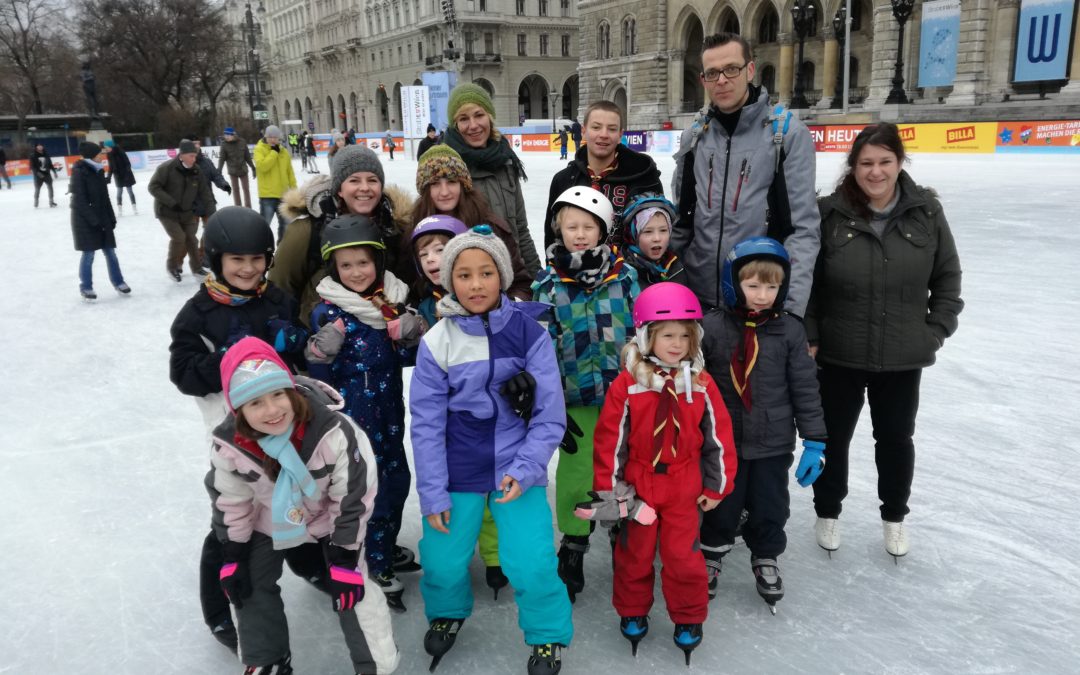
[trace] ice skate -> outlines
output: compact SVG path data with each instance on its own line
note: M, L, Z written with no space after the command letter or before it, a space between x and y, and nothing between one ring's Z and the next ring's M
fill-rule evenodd
M563 645L556 643L546 643L538 645L532 645L532 653L528 661L528 675L555 675L559 673L561 669L561 650Z
M558 553L558 575L566 586L571 602L575 602L577 594L582 592L584 587L583 566L583 558L589 547L588 536L581 536L565 535Z
M215 640L232 651L234 654L238 653L238 634L230 617L211 629L211 633Z
M170 269L166 271L169 275L175 282L180 283L182 279L182 274L181 270L177 269Z
M294 672L291 666L291 654L287 654L284 658L273 664L262 666L249 666L244 670L244 675L290 675Z
M392 568L371 577L373 581L379 585L383 592L386 599L387 603L391 610L399 612L405 612L406 608L402 599L404 587L400 580L398 580Z
M131 205L132 213L134 215L138 215L137 205L133 202Z
M898 522L882 521L885 547L887 552L894 557L894 563L898 564L898 559L908 553L909 549L909 542L906 528L904 522Z
M443 656L453 647L458 633L463 625L464 619L438 618L430 622L430 626L424 638L424 650L433 657L428 672L434 672Z
M769 558L754 558L751 562L756 584L757 592L768 605L771 613L776 614L775 603L782 599L784 594L782 580L776 560Z
M826 518L818 517L815 524L815 531L817 543L822 549L826 550L831 558L831 553L839 548L840 541L838 524L838 520L834 518Z
M702 624L698 623L696 624L676 624L673 637L675 643L677 647L683 650L687 667L690 666L692 651L701 644L703 636L702 628Z
M119 216L123 216L124 212L124 208L122 203L117 205L117 215Z
M122 295L130 295L132 289L126 283L122 283L115 286L114 287L116 291Z
M92 301L97 299L96 293L91 289L80 289L80 293L82 298L87 301Z
M395 545L393 548L393 559L392 566L395 573L409 573L422 570L420 564L416 562L415 553L411 550L407 548Z
M649 623L648 616L633 616L620 618L620 629L622 636L631 642L632 655L636 658L639 642L647 635L649 628Z
M722 562L723 554L719 552L703 549L702 552L704 556L707 574L708 584L708 595L710 600L716 597L719 577L722 571Z
M485 571L487 585L494 591L494 600L497 601L499 592L503 588L510 582L503 572L501 566L496 565L492 566L487 566Z

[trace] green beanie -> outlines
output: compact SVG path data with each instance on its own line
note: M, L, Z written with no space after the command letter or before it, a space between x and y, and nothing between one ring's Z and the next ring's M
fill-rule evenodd
M484 109L494 121L495 113L493 103L487 91L482 87L473 83L463 83L455 87L449 95L447 111L451 126L459 110L465 104L474 104Z

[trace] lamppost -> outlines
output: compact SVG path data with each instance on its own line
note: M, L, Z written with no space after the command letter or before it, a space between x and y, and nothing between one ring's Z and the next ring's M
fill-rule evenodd
M904 39L904 27L913 10L915 0L890 0L893 14L899 25L897 51L894 76L892 80L892 87L885 102L887 104L905 104L909 102L903 89L904 79L902 73L903 64L902 55Z
M256 36L261 29L260 25L255 21L250 0L245 5L245 31L247 39L247 54L249 85L249 106L252 117L259 129L263 129L263 123L268 117L265 113L265 108L261 101L260 72L260 59ZM259 0L256 12L262 19L266 11L263 2Z
M810 0L795 0L791 10L794 29L799 40L798 59L798 66L796 70L796 80L794 90L794 94L790 103L790 109L807 109L809 105L805 96L803 76L804 41L814 22L815 7Z
M561 95L556 89L552 88L549 92L550 110L552 117L552 133L558 133L557 124L558 115L556 111L558 100Z
M835 90L835 94L830 106L831 109L842 109L845 95L844 84L844 66L846 59L844 47L845 47L846 7L842 5L835 14L832 23L835 37L838 43L839 56L837 62L838 66L837 70Z

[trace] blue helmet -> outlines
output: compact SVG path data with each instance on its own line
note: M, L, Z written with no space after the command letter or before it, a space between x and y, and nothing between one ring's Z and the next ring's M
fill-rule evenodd
M784 278L777 295L774 307L782 307L788 292L790 276L790 257L781 243L768 237L755 237L740 242L733 247L724 260L721 285L724 302L729 307L735 309L744 302L738 279L739 271L747 262L758 259L770 259L780 264L784 271Z
M650 192L638 194L624 209L621 216L623 236L626 244L637 244L638 233L635 221L635 216L642 211L649 208L658 208L666 214L673 227L677 216L675 205L661 194Z

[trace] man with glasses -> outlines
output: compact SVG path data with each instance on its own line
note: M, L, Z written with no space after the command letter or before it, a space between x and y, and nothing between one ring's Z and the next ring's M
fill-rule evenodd
M777 120L764 87L751 84L756 70L748 42L737 34L721 33L707 37L703 43L701 80L710 101L682 136L671 193L678 202L679 213L670 244L681 258L687 273L683 278L707 308L722 305L721 272L724 259L734 244L751 237L769 235L783 242L791 258L791 277L786 309L800 317L804 316L821 235L815 188L815 149L807 126L784 111Z

